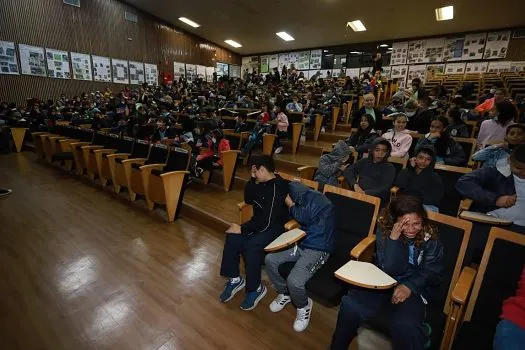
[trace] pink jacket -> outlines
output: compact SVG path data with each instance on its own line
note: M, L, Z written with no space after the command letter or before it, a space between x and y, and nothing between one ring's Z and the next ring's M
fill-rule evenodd
M410 149L413 139L411 135L409 134L409 130L406 129L401 132L396 132L392 129L381 136L389 141L392 147L391 156L394 157L405 157Z
M277 127L278 131L287 132L287 131L289 124L287 116L282 112L280 112L277 116L276 118L277 122Z

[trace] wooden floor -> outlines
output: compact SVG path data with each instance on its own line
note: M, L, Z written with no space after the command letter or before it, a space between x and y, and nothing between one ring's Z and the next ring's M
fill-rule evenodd
M0 155L0 186L12 188L13 194L0 202L0 318L1 349L204 349L326 349L335 325L336 309L328 309L316 303L308 330L299 334L292 329L296 309L289 306L279 314L272 314L267 307L276 294L272 289L255 310L247 313L239 309L243 295L239 295L227 304L221 304L217 299L225 281L218 275L224 234L184 218L169 225L158 218L158 213L143 212L143 203L128 204L124 195L117 196L90 183L35 161L35 154L26 152L20 154Z

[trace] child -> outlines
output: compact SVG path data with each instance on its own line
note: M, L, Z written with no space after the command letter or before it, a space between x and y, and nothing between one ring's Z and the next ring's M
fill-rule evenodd
M408 117L403 113L398 113L390 115L393 119L393 123L394 129L390 130L386 133L381 136L389 141L392 147L391 156L396 157L400 157L402 158L406 156L411 146L413 139L409 132L411 132L405 128L408 122Z
M436 151L436 163L440 163L455 166L464 166L467 162L467 158L463 149L456 141L446 133L448 125L448 119L443 116L436 116L431 119L430 132L418 142L416 149L417 149L424 145L432 145Z
M416 150L416 156L410 159L409 165L398 174L395 185L399 187L398 194L406 194L418 197L421 201L426 210L430 210L435 212L439 212L439 207L444 194L444 189L442 181L439 175L433 171L436 159L436 153L433 147L426 145Z
M363 153L367 152L375 139L379 136L374 129L374 120L372 116L368 114L364 114L361 118L357 132L350 136L345 142L354 150L358 152L358 158L362 157Z
M222 152L230 150L229 142L224 136L221 129L216 129L212 131L212 138L208 140L207 148L202 148L200 154L196 157L197 163L197 168L196 175L200 176L204 170L210 170L214 168L218 168L222 167L223 163L223 157Z
M262 111L258 117L255 126L250 135L247 142L242 151L241 156L245 157L246 155L250 154L251 150L258 144L262 143L262 140L264 133L268 132L269 128L270 115L268 111L271 109L269 104L263 104Z
M506 135L503 143L493 145L482 149L473 154L472 160L482 162L482 167L496 167L503 175L508 176L510 175L510 169L508 163L508 157L515 147L525 143L525 125L521 124L512 124L506 128Z
M426 339L422 327L425 316L425 306L432 290L441 280L443 248L437 236L437 229L431 225L422 204L415 196L401 196L389 204L388 209L384 209L378 221L379 228L376 232L376 265L400 283L394 288L389 290L377 290L351 287L349 293L342 298L330 349L335 350L347 350L351 342L357 335L357 329L368 320L375 317L385 308L393 308L393 318L391 326L391 332L393 349L423 349Z
M480 130L478 135L477 144L479 149L485 147L486 143L491 140L503 140L508 126L513 123L516 118L517 110L515 106L509 101L495 102L495 111L496 115L495 118L486 120L481 123Z
M525 145L516 146L512 152L509 159L511 174L506 176L501 173L494 167L484 167L462 176L456 183L456 189L460 195L473 200L473 206L472 210L479 211L500 218L506 219L511 221L516 225L521 226L525 226Z
M165 142L171 135L170 136L170 131L167 125L167 118L165 117L159 117L157 120L156 124L156 128L153 134L152 139L153 142Z
M335 218L332 204L328 198L318 191L314 191L299 182L290 182L289 187L290 192L286 199L286 203L289 208L291 216L301 224L301 229L306 232L306 237L296 246L274 253L268 254L265 259L267 273L278 294L270 306L271 312L279 312L291 301L297 309L297 315L293 325L295 332L304 331L308 326L312 310L313 302L307 295L305 287L306 282L319 270L328 259L330 254L334 249L334 238ZM279 274L279 266L286 262L295 262L294 266L286 280Z
M344 171L344 175L350 188L359 193L364 193L381 198L384 203L388 202L390 192L395 176L395 169L393 165L386 160L390 157L391 145L386 139L379 137L373 143L370 149L368 158L364 158L349 167Z
M239 133L243 132L248 131L248 125L246 121L247 119L247 115L241 115L236 117L236 123L234 131L234 133Z
M284 108L280 105L276 105L276 119L277 129L276 136L277 134L276 141L276 146L275 153L277 154L281 153L283 148L280 141L282 138L286 138L288 134L288 128L289 124L288 119L285 113L283 112Z
M469 138L469 131L467 126L462 119L463 114L460 109L456 107L457 108L452 108L447 111L447 118L449 122L449 126L447 129L450 136L455 137Z
M303 112L303 107L301 103L299 103L299 98L296 94L295 96L294 94L292 102L288 103L286 106L286 111L290 113L290 112L299 113Z
M339 140L335 145L331 152L322 156L319 161L319 166L314 178L315 181L319 182L321 189L326 184L337 186L338 184L337 178L341 171L344 171L348 165L345 165L349 158L350 152L350 148L343 140Z

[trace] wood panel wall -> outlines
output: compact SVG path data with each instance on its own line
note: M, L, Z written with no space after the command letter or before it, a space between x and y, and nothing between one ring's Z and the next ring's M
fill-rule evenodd
M216 61L236 64L242 63L239 55L191 34L183 32L149 15L116 0L81 0L81 8L64 4L62 0L0 0L0 40L56 49L148 63L157 64L159 72L173 75L173 61L209 66L215 66ZM64 93L70 96L80 93L101 90L108 86L115 92L125 87L121 84L59 79L21 75L17 76L0 75L0 100L16 102L23 105L27 97L56 98ZM138 23L125 21L125 11L138 15Z

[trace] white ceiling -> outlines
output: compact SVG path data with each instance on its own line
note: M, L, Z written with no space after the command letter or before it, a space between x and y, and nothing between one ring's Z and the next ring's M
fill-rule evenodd
M337 0L148 0L123 0L129 4L219 45L243 55L257 53L298 49L406 38L472 31L525 26L525 0L459 0L455 1L435 0L415 0L393 1L380 0L366 1ZM435 21L435 8L454 4L455 16L453 20L439 22ZM364 32L353 32L350 28L346 29L346 22L360 19L368 30ZM274 34L280 31L286 31L294 37L295 41L285 42ZM193 28L179 21L178 17L187 17L200 24L200 28ZM242 44L241 48L236 49L224 43L225 39L232 39Z

